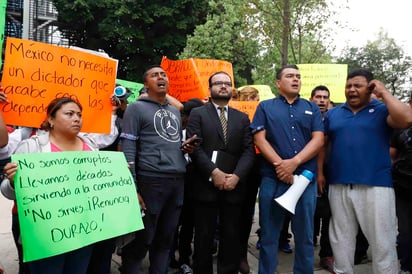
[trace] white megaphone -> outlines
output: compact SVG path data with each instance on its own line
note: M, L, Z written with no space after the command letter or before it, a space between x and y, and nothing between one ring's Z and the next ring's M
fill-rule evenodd
M295 208L297 203L299 199L310 182L311 182L314 175L311 171L307 170L305 170L300 174L302 175L294 175L294 178L293 183L285 193L279 197L275 199L274 200L281 206L293 214L295 214Z

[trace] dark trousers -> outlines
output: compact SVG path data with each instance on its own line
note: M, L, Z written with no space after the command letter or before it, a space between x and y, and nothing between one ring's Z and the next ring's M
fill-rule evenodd
M183 201L184 181L183 177L174 177L170 178L156 177L147 177L139 176L137 179L139 192L143 198L147 209L143 218L144 229L137 232L135 240L122 248L122 274L134 274L139 273L141 264L148 250L150 263L149 274L163 274L167 272L170 249L172 245L176 228L178 224L180 214Z
M184 200L182 212L180 219L180 228L179 233L177 238L178 240L177 247L178 245L179 259L179 263L184 264L191 265L190 261L190 257L192 254L192 247L191 245L193 240L194 230L194 210L193 208L194 204L192 199L188 198Z
M247 257L248 243L250 232L252 227L255 210L256 203L256 199L261 179L260 170L260 158L257 157L254 165L248 178L247 184L246 197L245 201L242 205L242 210L243 214L242 214L240 230L241 234L241 258Z
M282 229L280 232L279 241L279 248L283 246L282 245L288 244L289 242L290 237L289 236L289 228L291 220L291 216L288 214L286 214L284 220L283 224Z
M17 214L12 214L12 231L13 237L16 247L17 250L19 267L18 274L30 274L29 270L28 263L23 263L23 254L22 245L20 239L20 227L19 223L18 216Z
M330 207L328 199L327 191L317 198L317 202L314 220L314 235L316 236L320 234L320 242L319 240L320 245L319 258L329 257L333 257L333 252L330 244L329 237L329 225L331 214Z
M93 247L92 245L88 245L90 246L83 247L79 249L51 257L34 261L29 262L30 273L35 274L43 274L47 273L60 274L84 274L86 273Z
M211 202L205 202L195 201L195 228L194 251L194 265L193 269L195 274L213 274L213 259L212 255L213 243L215 236L217 215L219 218L219 248L217 266L217 274L237 274L240 260L240 232L239 227L242 214L240 204L229 203L225 201Z
M398 239L398 256L400 260L401 270L408 271L412 272L412 198L412 190L401 188L395 188L396 202L396 206L398 221L398 228L399 232Z
M93 249L90 261L87 272L87 274L111 274L111 264L112 254L115 249L115 238L110 239L104 240L93 244Z

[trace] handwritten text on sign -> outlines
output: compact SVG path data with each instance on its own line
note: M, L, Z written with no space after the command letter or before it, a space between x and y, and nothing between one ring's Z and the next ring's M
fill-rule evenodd
M117 60L82 51L21 39L8 37L6 42L5 59L2 81L3 90L8 98L8 103L1 105L1 110L7 124L34 127L39 127L45 118L46 108L50 101L59 97L71 97L79 101L83 107L83 125L82 132L109 133L112 107L110 97L113 93L117 70Z
M69 152L16 154L12 156L12 161L18 163L18 169L14 181L24 254L24 261L31 261L71 251L98 241L129 233L143 228L135 185L123 153L119 152L99 151L101 152Z
M327 86L330 92L330 98L333 102L338 103L345 102L345 89L347 73L347 64L298 64L299 70L301 74L301 78L302 84L301 88L300 95L303 98L309 99L313 88L319 85L323 85Z
M233 71L231 63L226 61L210 59L199 59L193 58L181 60L171 60L164 56L161 63L162 68L166 71L169 79L169 89L168 93L182 102L188 101L189 99L198 98L202 100L209 97L208 82L209 77L216 72L220 71L224 71L230 75L233 81Z

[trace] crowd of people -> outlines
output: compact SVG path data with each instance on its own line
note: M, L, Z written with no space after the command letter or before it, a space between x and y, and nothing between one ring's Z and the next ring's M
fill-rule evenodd
M322 85L314 87L309 100L300 97L301 75L296 65L285 65L276 72L277 97L260 101L253 118L229 105L230 100L259 101L258 91L250 86L237 90L230 75L223 71L217 71L208 78L209 100L196 99L180 102L168 94L169 80L166 72L160 65L147 68L143 76L144 87L137 101L128 104L129 89L121 96L113 95L112 125L110 134L82 134L82 105L74 99L65 97L54 99L47 107L47 117L38 129L16 128L6 125L0 116L0 157L4 172L0 190L6 198L15 200L14 180L18 166L9 159L13 153L111 150L123 152L136 185L144 229L116 238L105 240L54 256L24 263L16 205L14 206L12 230L19 257L19 274L64 274L69 273L110 274L112 253L116 251L121 257L120 273L125 274L140 274L143 260L148 255L150 274L166 274L169 267L179 268L181 273L214 274L214 259L218 274L250 273L247 251L257 197L259 206L259 274L274 274L279 264L278 250L294 254L293 274L313 274L316 255L314 249L320 234L320 266L331 273L353 273L354 266L366 253L365 245L370 248L373 273L395 274L412 272L412 236L410 199L412 172L412 99L411 107L397 99L367 69L355 69L348 73L345 89L346 102L336 106L331 102L329 88ZM299 175L307 172L315 175L298 198L293 215L275 200L286 193ZM289 245L289 225L294 241L294 250ZM7 96L0 90L0 102L7 103Z

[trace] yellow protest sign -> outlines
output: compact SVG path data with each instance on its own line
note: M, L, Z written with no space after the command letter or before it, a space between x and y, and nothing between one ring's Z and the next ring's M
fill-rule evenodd
M327 86L330 91L330 98L333 102L337 103L341 103L346 101L345 94L345 89L347 73L347 64L298 64L299 70L301 74L302 86L300 92L300 96L303 98L309 99L313 88L318 85L323 85Z
M169 89L168 93L182 102L188 101L189 99L198 98L202 100L209 97L208 84L208 78L214 73L220 71L224 71L230 75L233 81L233 73L232 64L226 61L210 59L199 59L193 58L181 60L171 60L164 56L161 63L161 66L167 73L169 80Z
M66 48L28 40L7 37L2 82L3 90L8 98L8 103L2 104L1 108L6 124L38 128L46 116L46 107L54 98L63 97L71 97L79 101L83 108L83 132L110 133L112 106L110 97L113 93L117 70L117 60L80 50Z
M135 184L123 153L106 151L72 151L65 152L16 154L12 155L12 161L18 163L18 168L14 181L23 248L23 260L27 262L60 254L106 239L129 233L143 228Z

